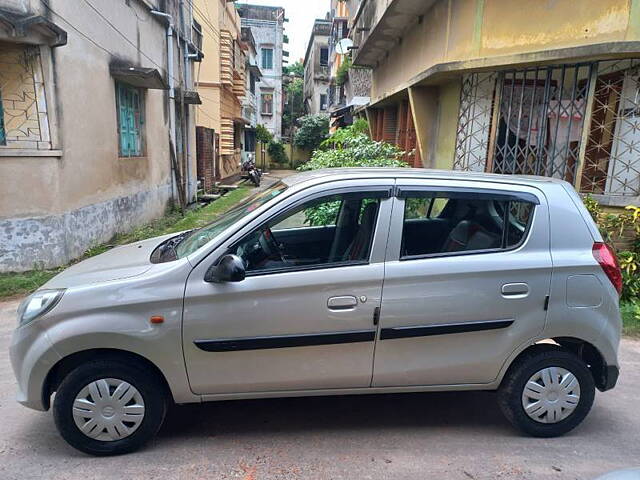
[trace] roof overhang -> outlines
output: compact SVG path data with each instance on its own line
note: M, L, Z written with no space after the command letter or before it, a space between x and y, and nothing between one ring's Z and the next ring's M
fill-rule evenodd
M262 73L259 67L258 66L253 64L249 64L249 71L254 74L259 78L263 77L262 76Z
M412 25L416 25L435 2L435 0L392 0L386 8L381 6L382 3L369 0L361 2L361 7L354 22L353 34L355 56L353 60L353 65L364 66L374 68L380 60L384 58L401 40ZM379 8L385 8L382 12L377 12Z
M359 107L363 107L369 104L370 98L368 97L357 96L352 98L352 99L349 103L330 112L331 117L338 117L343 115L351 110Z
M197 91L187 90L185 90L182 97L183 99L183 104L192 105L201 105L202 101Z
M111 66L110 69L111 76L118 80L135 87L150 89L157 89L166 90L168 87L158 69L152 68L146 68L131 66Z
M47 18L41 15L23 15L2 9L0 9L0 27L5 27L9 32L10 38L26 41L28 43L35 43L27 38L33 36L38 37L43 39L45 43L51 47L64 46L67 42L67 32Z

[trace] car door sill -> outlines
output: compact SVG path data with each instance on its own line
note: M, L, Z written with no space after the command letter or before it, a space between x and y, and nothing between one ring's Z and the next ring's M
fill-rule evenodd
M490 383L456 384L448 385L422 385L346 388L328 389L290 390L276 391L254 392L224 393L201 395L201 402L232 400L271 398L344 395L399 393L410 393L444 391L483 390L496 390L499 384L498 380Z

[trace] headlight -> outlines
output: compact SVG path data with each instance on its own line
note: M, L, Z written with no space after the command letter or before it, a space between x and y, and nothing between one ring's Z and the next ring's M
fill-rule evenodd
M45 314L55 307L62 297L65 291L64 289L52 289L48 290L40 290L27 297L20 305L17 312L18 314L18 320L20 327Z

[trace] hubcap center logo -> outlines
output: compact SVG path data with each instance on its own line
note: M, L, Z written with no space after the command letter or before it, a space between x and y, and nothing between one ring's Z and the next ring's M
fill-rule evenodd
M102 409L102 413L104 417L111 417L115 415L115 411L114 407L110 406L106 406Z

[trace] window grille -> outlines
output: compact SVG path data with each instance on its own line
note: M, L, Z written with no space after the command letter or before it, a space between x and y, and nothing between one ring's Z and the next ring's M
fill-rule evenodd
M529 174L560 178L580 187L581 192L607 195L640 196L640 58L551 66L540 66L523 69L465 75L462 82L454 164L454 169L512 174Z
M627 59L617 61L600 62L593 100L593 104L589 137L585 153L585 163L582 176L581 191L589 193L598 194L640 196L640 59Z
M463 78L461 92L458 125L456 136L456 147L454 163L454 170L484 171L486 163L496 81L497 73L491 73L475 73L467 75Z

